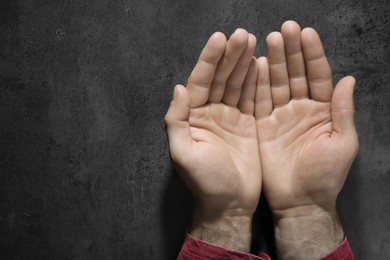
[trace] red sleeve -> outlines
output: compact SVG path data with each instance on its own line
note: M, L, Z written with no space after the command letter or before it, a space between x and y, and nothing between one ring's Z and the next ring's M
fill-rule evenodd
M320 260L353 260L354 258L354 256L351 248L346 238L343 241L335 250L328 254L320 258Z
M268 255L264 253L260 253L259 256L242 252L235 251L220 247L197 239L188 234L187 235L185 241L179 254L177 260L194 260L217 259L228 259L237 260L241 259L252 260L272 260ZM354 258L352 250L346 238L335 250L328 254L322 257L320 260L353 260Z
M224 259L239 260L243 259L250 260L271 260L269 256L263 253L258 256L251 254L231 250L221 247L199 240L188 234L187 235L185 241L179 254L177 260L194 260L217 259Z

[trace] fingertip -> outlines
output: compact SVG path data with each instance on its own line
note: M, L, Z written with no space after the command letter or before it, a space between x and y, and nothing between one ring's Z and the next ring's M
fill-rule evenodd
M267 62L267 57L263 56L260 56L257 60L259 61L257 62L264 63L262 62Z
M226 39L226 37L224 33L217 31L218 32L214 32L210 37L211 38L219 39L223 38L221 39Z
M212 42L216 48L221 49L225 47L226 46L226 42L227 40L225 35L221 32L214 32L210 37L208 43Z
M237 28L233 34L231 35L230 39L234 39L235 43L239 45L244 44L246 44L249 38L249 34L246 30L241 28Z
M280 32L274 31L275 32L271 32L266 38L266 41L267 45L271 46L276 45L281 41L279 40L283 40L282 36Z
M175 101L179 99L180 93L183 90L179 90L182 88L186 88L182 85L178 84L174 87L173 94L173 101Z
M349 81L350 84L354 86L356 85L356 78L354 76L348 75L349 76L345 76L344 79Z
M189 110L190 106L190 98L187 90L183 85L179 84L174 87L173 93L173 97L168 109L168 110L164 119L165 119L166 124L172 124L172 122L174 122L178 120L182 120L188 117Z
M300 33L301 29L300 25L296 22L292 20L288 20L282 24L281 29L282 34L285 33L294 32L299 31Z
M173 100L174 101L178 101L179 103L184 104L189 106L190 100L189 94L187 88L184 86L180 84L178 84L174 87Z
M182 92L184 88L185 90L185 87L183 85L179 84L178 83L175 87L176 90L180 92L181 90Z
M248 39L248 45L255 45L257 44L257 40L256 36L250 33L249 32Z
M310 27L306 27L301 31L306 34L309 33L309 34L312 33L316 33L316 30L314 28Z
M284 41L281 33L279 32L273 32L268 35L266 39L267 53L268 60L270 64L279 63L281 59L285 59L284 48Z
M356 83L356 79L352 76L346 76L340 80L336 86L335 91L339 92L340 94L337 96L341 97L343 97L347 100L343 101L346 102L347 105L348 103L350 107L354 108L354 97L353 97L355 89ZM343 102L342 101L338 101L341 102Z
M305 43L309 44L318 40L316 39L319 39L319 36L317 32L314 28L309 27L305 27L301 32L301 34L302 44L306 44Z
M356 81L353 76L346 76L340 80L336 86L332 99L331 104L332 115L332 119L334 123L334 130L340 133L345 133L351 136L357 133L356 132L354 121L354 115L355 109L353 93L354 91Z
M253 67L257 69L258 65L258 63L256 57L252 57L251 60L249 70L253 69Z
M355 78L352 76L346 76L339 81L336 86L332 100L332 104L333 103L335 108L343 107L344 108L348 108L353 107L353 95L356 82Z
M248 34L247 30L246 30L242 28L237 28L234 32L233 34L237 34L248 35Z
M346 76L342 78L336 86L336 87L339 86L346 87L354 89L356 84L356 79L352 76Z
M173 94L173 101L177 100L179 95L179 89L178 91L179 85L177 85L174 87Z

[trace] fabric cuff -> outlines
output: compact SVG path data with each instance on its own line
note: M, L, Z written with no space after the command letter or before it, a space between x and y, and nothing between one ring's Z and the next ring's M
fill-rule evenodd
M196 259L194 260L209 259L228 259L237 260L241 259L250 260L272 260L267 254L261 252L258 256L251 254L232 250L208 243L204 241L197 239L189 234L187 234L184 243L180 252L177 259L179 260ZM354 256L351 247L346 237L341 244L333 251L326 255L320 258L320 260L353 260Z
M354 256L352 250L348 241L346 237L343 241L335 250L328 254L320 258L320 260L353 260L354 258Z
M252 260L272 260L268 255L264 253L260 253L259 256L243 252L236 251L225 248L215 245L206 242L201 240L197 239L189 234L187 234L184 243L180 252L177 259L179 260L196 259L194 260L207 259L228 259L237 260L241 259Z

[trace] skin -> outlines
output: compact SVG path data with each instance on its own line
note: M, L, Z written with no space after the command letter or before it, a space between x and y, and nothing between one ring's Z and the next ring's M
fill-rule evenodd
M254 103L257 75L257 62L253 55L256 44L256 38L243 29L237 29L231 36L228 42L222 33L216 33L210 37L199 58L188 80L186 87L179 85L175 87L173 99L165 117L170 149L170 154L176 169L193 193L197 202L193 222L190 233L200 239L232 249L249 252L250 246L252 216L257 206L261 190L261 170L256 128L256 122L254 116Z
M337 215L336 206L337 196L343 186L353 160L358 152L358 140L354 123L353 91L355 84L354 78L349 76L340 80L334 90L331 71L317 32L311 28L301 29L297 23L289 21L283 24L280 32L273 32L266 39L268 53L266 57L258 58L259 68L255 113L263 175L263 189L274 218L277 251L279 259L315 259L335 249L345 237Z
M273 32L266 39L268 54L256 60L252 57L256 43L255 37L241 28L234 32L228 41L222 33L212 35L201 53L185 87L181 84L175 87L173 98L165 118L171 157L175 167L194 195L197 204L190 233L197 238L230 249L249 252L250 246L252 216L257 206L262 187L273 214L278 258L283 259L315 259L335 249L345 236L338 218L335 203L358 149L358 141L354 123L353 92L355 81L352 77L344 77L333 89L332 76L319 36L312 28L301 29L295 22L289 21L283 24L280 32Z

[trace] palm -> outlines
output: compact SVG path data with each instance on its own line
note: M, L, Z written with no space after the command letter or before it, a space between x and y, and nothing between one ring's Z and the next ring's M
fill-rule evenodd
M337 87L333 90L331 72L319 38L314 30L308 29L301 32L299 26L294 23L286 23L282 29L282 33L272 33L267 37L268 53L268 59L259 58L259 73L257 94L256 117L259 145L263 174L264 191L272 210L283 210L306 205L334 205L338 194L343 185L352 161L357 152L357 140L353 120L353 103L352 99L353 83L352 79L347 77L340 81Z
M187 86L177 86L173 100L167 114L166 119L171 155L176 168L196 197L198 206L202 211L222 214L251 216L257 205L261 189L261 171L255 119L253 116L257 74L257 62L253 58L256 42L255 37L243 30L237 30L228 41L220 34L213 35L204 48L197 63L188 80Z
M190 112L189 123L193 140L190 162L187 162L188 167L187 171L191 172L192 186L199 187L197 193L202 197L207 198L208 202L226 208L236 208L239 206L251 211L255 209L258 202L259 193L261 188L260 173L261 170L258 149L256 126L254 117L241 113L239 109L227 106L223 104L209 104L199 108L191 109Z
M279 109L274 110L270 117L257 121L257 127L262 130L258 136L264 174L264 184L265 190L273 209L283 209L295 206L317 203L328 197L328 193L333 194L335 190L340 191L344 176L340 176L337 163L340 155L344 153L342 145L337 141L338 135L333 132L330 109L330 104L318 102L307 99L290 101L289 104Z

